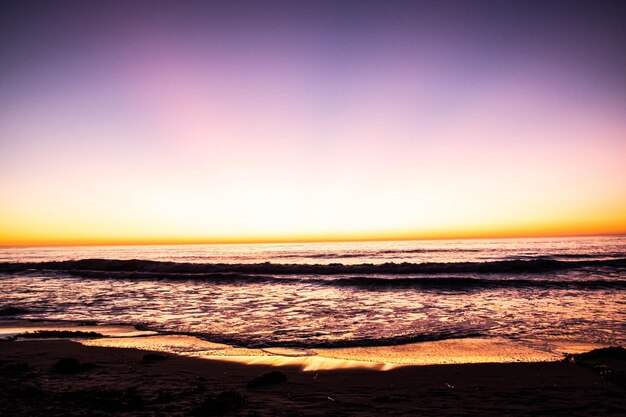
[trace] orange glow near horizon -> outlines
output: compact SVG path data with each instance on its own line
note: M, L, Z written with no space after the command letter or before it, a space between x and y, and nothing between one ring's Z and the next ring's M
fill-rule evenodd
M21 234L13 236L9 235L1 237L5 240L0 241L0 247L59 246L104 246L127 245L167 245L190 244L227 244L333 242L366 241L383 241L461 239L494 239L560 237L570 237L604 235L626 235L626 225L622 223L606 221L587 224L575 224L551 225L542 228L531 225L505 228L485 227L484 229L448 230L424 232L402 232L379 234L325 235L303 235L257 236L246 235L236 236L147 236L139 237L119 235L108 235L95 237L89 234L79 235L69 235L61 232L48 236L40 234L27 235ZM64 234L63 239L57 236Z

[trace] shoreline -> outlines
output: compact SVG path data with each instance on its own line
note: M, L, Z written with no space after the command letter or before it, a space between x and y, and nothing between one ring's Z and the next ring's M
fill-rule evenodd
M18 319L0 320L0 338L18 338L22 334L43 331L64 331L69 333L62 337L84 345L107 348L131 348L162 353L248 364L256 364L276 366L297 366L304 371L311 371L350 368L370 369L383 371L408 366L487 363L546 362L558 361L569 355L606 347L609 345L567 341L556 339L537 344L531 344L500 338L457 338L395 345L333 348L291 348L279 347L249 348L208 341L192 335L176 334L139 329L135 326L85 323L66 321L47 321ZM88 332L102 337L72 337L72 332Z
M567 361L403 366L381 372L374 369L348 367L307 372L297 365L245 364L213 358L196 358L172 354L157 354L148 350L89 346L69 340L0 341L0 402L4 405L3 416L103 415L148 416L231 415L254 416L305 416L326 415L349 416L408 415L545 415L570 416L621 415L626 413L626 387L603 377L591 367ZM60 362L75 361L73 366L60 367ZM250 384L265 375L265 382ZM626 361L615 362L624 369Z

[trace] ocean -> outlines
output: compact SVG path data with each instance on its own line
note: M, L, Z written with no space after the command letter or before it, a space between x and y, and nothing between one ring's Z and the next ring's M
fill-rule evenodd
M626 236L605 237L322 243L79 247L0 248L0 308L15 307L26 310L19 319L84 321L102 324L132 324L151 330L194 335L210 341L246 347L282 347L305 348L391 345L458 338L504 338L535 346L552 340L617 345L626 345Z

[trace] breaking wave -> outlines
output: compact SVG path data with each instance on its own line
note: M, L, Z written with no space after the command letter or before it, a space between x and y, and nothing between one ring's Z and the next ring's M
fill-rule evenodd
M366 289L389 288L431 288L436 289L515 288L520 287L590 289L626 288L626 258L610 259L589 259L568 261L541 258L526 260L505 260L486 262L435 263L396 263L347 265L341 264L289 264L269 263L243 264L207 264L164 262L141 260L117 260L95 259L33 263L0 263L0 273L50 274L99 279L198 280L218 284L239 284L305 283L334 286L355 287ZM559 271L585 271L584 278L563 277Z
M329 340L315 338L324 335L324 333L318 334L310 332L292 335L293 339L284 341L272 339L266 340L255 338L248 338L241 334L235 337L225 337L219 334L201 333L183 333L199 337L213 342L252 348L284 347L297 348L346 348L357 347L388 346L465 338L474 338L487 336L487 329L482 329L476 328L443 330L406 335L400 335L376 338L363 337L359 338Z
M501 273L528 273L567 270L593 267L626 268L626 258L581 260L569 261L540 257L533 259L504 260L481 262L427 263L396 263L392 262L379 264L364 263L360 264L343 264L339 263L323 264L288 264L267 262L263 263L183 263L142 260L125 260L91 259L30 263L0 263L0 272L11 273L29 271L63 271L67 272L90 271L137 273L188 274L260 274L283 275L325 275L370 274L380 275L469 273L478 274Z

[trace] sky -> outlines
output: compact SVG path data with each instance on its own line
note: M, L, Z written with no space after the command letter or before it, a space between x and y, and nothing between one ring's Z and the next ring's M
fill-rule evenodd
M0 245L240 242L531 236L626 233L626 11L623 2L593 1L337 1L264 1L2 2L0 6Z

